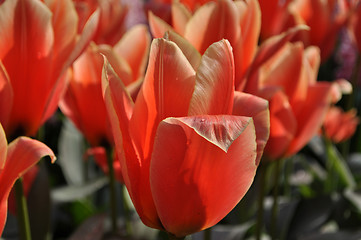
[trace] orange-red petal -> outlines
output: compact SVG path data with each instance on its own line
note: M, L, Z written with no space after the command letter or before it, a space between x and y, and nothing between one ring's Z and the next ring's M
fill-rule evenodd
M197 70L195 87L189 107L188 115L204 115L231 114L233 105L234 83L234 63L233 59L232 48L227 40L222 40L211 45L207 50L202 57L200 65Z
M9 77L0 59L0 113L1 111L0 118L0 123L6 128L8 122L9 116L11 112L13 100L13 92Z
M126 90L124 85L118 77L107 61L105 61L103 69L102 84L103 94L107 109L108 115L110 121L115 143L116 150L120 163L124 180L133 203L143 223L150 227L154 228L163 229L159 222L158 218L150 191L149 180L149 166L142 161L137 149L133 146L133 139L131 139L129 131L129 122L133 112L133 107L134 103Z
M269 160L276 160L283 157L292 141L295 136L297 129L297 122L296 118L288 101L288 99L281 89L266 88L262 94L269 100L270 120L270 136L265 148L265 154Z
M165 32L174 30L171 26L159 17L155 15L151 12L149 12L148 17L149 24L151 33L152 33L153 38L161 38L164 36Z
M146 26L141 24L135 26L130 29L124 34L122 38L114 47L114 51L120 56L125 59L131 68L133 77L132 81L137 81L140 77L144 76L145 70L146 65L149 52L150 43L151 39Z
M257 166L255 162L256 156L256 139L254 126L251 118L234 116L217 115L219 116L203 116L179 118L169 118L161 122L158 129L151 163L150 176L151 187L157 210L162 223L166 230L180 237L213 226L229 213L242 198L252 183Z
M187 115L190 102L194 88L195 80L195 73L193 68L177 45L173 42L163 39L155 39L152 44L150 53L149 62L144 82L135 104L134 111L130 124L131 132L133 140L141 153L141 158L149 160L153 145L156 128L160 121L168 117L178 117Z
M233 1L225 0L221 0L216 2L210 2L204 5L198 9L188 23L185 30L184 36L202 55L212 43L225 39L226 39L230 42L233 47L236 43L240 36L239 15Z
M302 109L295 113L297 121L297 132L287 151L286 156L289 156L294 154L307 144L307 143L317 132L320 128L324 120L326 114L329 108L331 101L331 84L327 82L320 82L308 88L307 99L304 103Z
M233 115L241 116L252 117L254 122L256 134L257 149L257 153L256 164L258 165L261 158L268 139L270 132L270 116L268 104L268 101L262 98L249 94L236 91L234 94Z
M47 83L51 74L52 54L52 49L54 41L53 31L51 23L51 11L40 1L33 1L16 0L12 1L7 1L0 5L0 15L3 17L0 20L0 57L7 72L13 89L14 98L11 116L11 121L6 132L10 132L22 129L23 133L31 135L36 132L40 124L47 97L51 90L52 86ZM39 89L43 92L39 95Z

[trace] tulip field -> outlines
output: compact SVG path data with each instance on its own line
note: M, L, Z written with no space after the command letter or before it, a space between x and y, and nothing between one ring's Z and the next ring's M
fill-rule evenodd
M361 112L361 0L63 0L0 0L0 240L217 240L361 240L361 129L359 125Z

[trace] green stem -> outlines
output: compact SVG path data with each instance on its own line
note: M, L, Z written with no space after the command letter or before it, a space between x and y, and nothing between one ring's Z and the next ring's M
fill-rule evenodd
M293 171L293 161L285 161L285 167L284 184L284 195L290 199L292 199L291 189L291 185L289 180L291 175Z
M178 237L170 233L168 233L169 240L183 240L187 237Z
M211 234L211 228L208 228L204 230L203 233L204 234L203 239L206 240L211 240L211 236L212 232Z
M24 195L23 188L22 178L20 178L15 182L15 186L16 207L18 224L20 236L20 239L25 240L31 240L31 233L29 219L27 207L26 199Z
M327 159L326 161L327 179L325 182L325 188L324 190L326 194L331 193L332 191L337 189L337 177L339 177L335 174L335 170L334 167L335 163L331 147L331 141L325 137L324 139L326 150Z
M325 182L324 190L327 194L337 190L340 185L344 188L350 188L354 189L357 185L355 180L350 170L345 161L334 146L330 140L325 137L324 138L325 145L327 157L326 167L327 173L327 178Z
M273 198L273 203L271 215L271 222L270 231L272 239L277 239L277 221L278 215L277 217L278 209L278 202L279 188L280 172L281 162L282 160L278 159L280 160L276 160L275 165L274 181Z
M260 165L259 170L260 177L259 179L260 183L258 191L258 197L257 201L258 205L257 217L256 228L256 240L260 240L263 226L263 221L264 207L263 203L264 203L265 194L266 174L266 170L268 166L268 163L264 163Z
M127 236L131 236L132 234L131 217L130 211L130 207L128 203L126 197L127 199L126 193L126 189L125 185L122 185L121 190L122 190L123 206L125 220L125 224L126 232Z
M117 209L116 190L116 184L114 171L113 164L113 160L112 153L111 149L107 149L107 154L108 174L109 178L110 198L110 210L112 227L112 231L115 235L117 232Z

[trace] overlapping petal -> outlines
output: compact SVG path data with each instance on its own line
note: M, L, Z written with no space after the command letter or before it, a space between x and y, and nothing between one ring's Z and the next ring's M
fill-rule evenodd
M34 135L42 123L49 118L56 109L59 100L66 86L66 78L61 76L89 42L95 28L92 26L97 25L97 16L91 19L88 27L78 40L74 26L77 20L72 2L68 0L64 1L47 1L47 5L41 1L27 0L5 1L0 7L1 16L0 21L0 58L7 73L13 93L13 100L9 117L9 121L3 123L5 131L14 136L23 134Z
M103 73L103 92L115 138L117 152L120 159L125 183L136 209L144 223L151 227L165 230L178 236L182 236L214 225L232 209L244 195L253 180L260 156L269 132L267 102L258 98L242 97L237 101L237 107L242 108L242 104L249 104L249 108L237 109L238 114L248 114L248 116L232 116L234 100L234 67L232 49L227 40L222 40L211 45L200 59L194 48L177 34L168 31L165 39L155 39L152 43L147 71L142 87L134 104L127 93L125 88L109 65L105 63ZM169 179L177 170L176 165L183 162L193 166L196 184L190 185L182 183L182 177ZM237 167L242 173L240 178L231 173L226 176L218 170L221 166L227 172ZM179 190L172 186L164 193L164 181L170 182L179 181ZM207 201L204 214L194 215L183 214L185 212L194 213L195 209L200 206L199 211L203 211L202 201ZM196 160L205 166L212 158L214 163L209 165L209 170L202 174ZM210 179L222 174L218 181L213 179L215 186L206 184L204 179ZM222 201L212 193L212 188L224 195ZM187 193L192 193L188 203L184 199ZM230 165L224 166L223 161L232 161ZM182 201L182 206L173 207ZM201 197L195 195L199 190ZM258 123L255 125L252 118ZM182 194L179 199L177 194Z
M237 9L232 1L222 0L217 2L210 2L204 5L199 9L195 13L193 17L188 22L184 33L184 37L202 54L204 53L209 46L213 43L218 41L222 39L227 39L234 47L241 34L239 26L240 18L239 14L237 13Z
M257 147L257 153L256 164L258 165L263 154L263 152L269 137L270 122L269 109L269 105L268 101L262 98L249 94L235 91L234 96L234 101L232 115L252 117L255 126Z
M294 113L297 120L297 128L296 137L292 141L287 151L286 156L292 155L299 151L315 134L320 128L322 124L331 102L331 91L332 85L326 82L319 82L317 85L309 86L306 100L303 104L303 108Z
M238 202L247 191L253 180L257 166L255 161L256 157L256 143L254 126L251 118L243 117L217 115L219 116L203 116L180 118L168 118L160 123L157 132L154 151L152 156L150 180L156 206L161 221L166 230L178 236L185 236L189 234L212 226L222 219Z
M206 51L202 57L201 62L197 70L195 87L190 104L188 114L191 115L199 115L208 114L212 115L223 114L231 114L233 105L234 83L234 64L233 60L232 49L228 41L223 40L211 45Z

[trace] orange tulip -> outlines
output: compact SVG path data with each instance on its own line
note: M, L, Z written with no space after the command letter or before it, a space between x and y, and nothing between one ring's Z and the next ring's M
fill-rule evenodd
M81 32L85 24L90 16L99 8L100 16L99 22L93 41L98 44L106 44L113 45L118 42L126 30L125 20L128 12L128 8L121 1L117 0L73 0L77 12L79 16L78 32Z
M53 113L56 109L61 95L65 88L66 82L63 74L91 39L97 25L97 12L92 16L79 39L76 30L77 16L73 4L70 0L58 1L52 0L45 3L35 0L15 0L13 1L6 1L0 5L0 110L1 114L0 120L9 138L21 135L34 135L38 129Z
M234 49L235 73L235 86L239 85L242 81L247 70L255 54L257 47L261 23L261 14L258 2L254 0L241 1L221 0L207 3L202 6L192 15L181 3L177 2L173 3L172 8L172 27L161 19L151 13L149 15L149 23L151 31L154 37L162 38L166 31L173 31L181 35L186 39L202 54L213 43L223 39L227 39Z
M269 100L270 106L270 137L265 149L265 154L269 159L274 160L290 156L298 152L317 132L320 128L333 96L332 84L327 82L316 82L317 74L320 61L319 49L315 47L304 48L302 42L292 43L288 41L301 32L303 28L295 28L284 34L270 38L261 45L258 51L248 76L248 80L245 91L255 94Z
M104 66L103 77L103 92L123 173L124 180L136 209L142 220L147 226L165 230L179 237L210 227L219 221L237 204L247 191L253 180L262 150L258 151L268 139L268 106L266 101L254 96L234 91L234 69L233 58L230 44L225 40L212 44L200 59L200 54L195 52L191 45L176 35L170 35L179 44L163 39L155 39L151 46L149 62L144 82L135 102L133 102L122 83L107 62ZM244 116L236 116L238 110Z
M325 120L323 124L324 133L326 137L332 140L333 142L338 143L346 140L352 136L355 132L356 128L359 123L359 119L356 115L356 110L354 109L347 112L344 112L341 108L337 107L331 107L327 113Z
M117 44L113 48L108 45L99 45L91 44L85 52L74 62L72 74L67 91L59 106L63 113L72 120L75 125L84 135L91 146L112 145L113 141L102 93L101 86L101 82L103 62L102 54L106 55L125 85L138 84L144 76L145 67L149 51L150 39L146 26L142 25L137 25L129 30Z
M290 28L300 25L306 25L310 27L310 31L298 36L299 40L303 41L305 47L313 45L319 47L321 51L321 60L324 61L330 56L335 46L339 31L346 22L349 8L346 0L278 0L259 0L262 14L262 24L261 35L263 40L286 31Z
M55 162L55 156L51 150L47 146L40 142L26 137L19 137L13 141L8 145L6 138L5 133L3 129L0 124L0 235L1 237L7 216L8 200L9 194L16 180L19 178L34 165L43 157L48 156Z
M294 0L292 4L290 4L290 12L295 15L298 24L307 24L310 28L309 34L305 35L301 38L306 47L312 45L319 47L321 50L321 60L324 61L330 56L335 46L339 31L345 24L347 19L348 11L346 0Z

